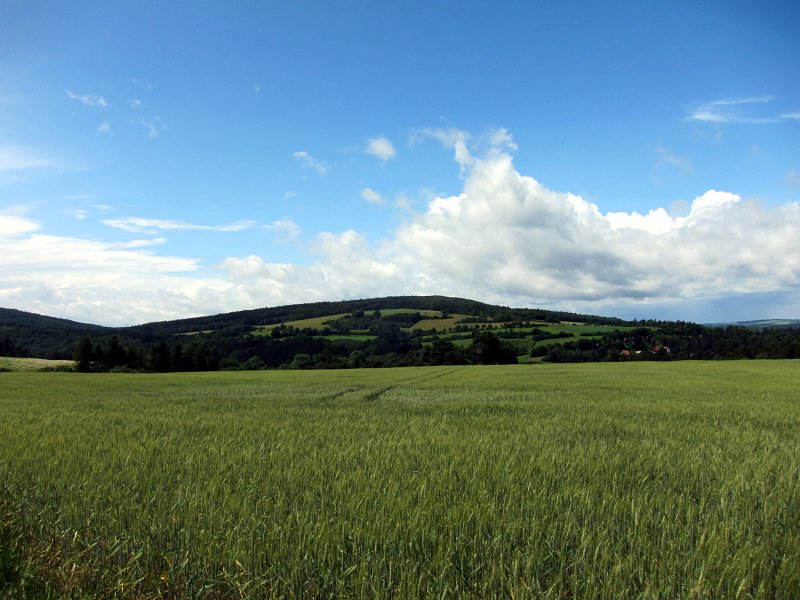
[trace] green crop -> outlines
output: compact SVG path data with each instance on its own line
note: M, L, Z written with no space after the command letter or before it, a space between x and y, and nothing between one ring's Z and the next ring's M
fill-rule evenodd
M331 371L289 371L156 375L33 373L0 373L0 591L12 597L185 598L800 598L800 372L795 361L750 361L425 368Z

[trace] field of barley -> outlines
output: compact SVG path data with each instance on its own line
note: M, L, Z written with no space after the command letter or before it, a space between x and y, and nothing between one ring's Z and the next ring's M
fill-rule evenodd
M800 363L794 360L425 368L329 371L273 371L158 375L130 374L0 373L0 595L13 598L702 598L799 598L800 587Z

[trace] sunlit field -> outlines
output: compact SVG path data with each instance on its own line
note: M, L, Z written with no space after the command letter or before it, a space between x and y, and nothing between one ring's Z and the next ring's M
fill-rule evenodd
M241 598L799 598L800 582L800 363L789 360L424 368L330 371L275 371L159 375L0 373L0 591L9 597Z

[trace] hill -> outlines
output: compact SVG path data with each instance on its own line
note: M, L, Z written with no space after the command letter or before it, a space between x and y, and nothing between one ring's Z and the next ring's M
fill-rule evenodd
M110 329L101 326L88 324L26 312L14 309L0 308L0 356L51 359L71 359L76 340L82 336L99 336Z
M743 321L730 323L712 323L707 325L711 327L725 327L729 326L742 327L756 329L779 328L800 328L800 320L792 319L766 319L762 320Z
M132 370L167 371L197 371L223 369L297 368L334 368L522 362L565 362L742 358L800 358L800 328L776 327L710 327L680 322L642 321L627 322L616 318L528 308L509 308L466 299L438 296L397 296L393 297L287 305L116 328L80 323L8 309L0 309L0 356L75 359L81 371Z

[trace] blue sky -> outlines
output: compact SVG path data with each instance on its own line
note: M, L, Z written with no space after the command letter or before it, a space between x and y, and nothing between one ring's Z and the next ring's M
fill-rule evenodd
M170 2L48 2L8 0L0 3L0 305L102 324L128 324L289 303L402 294L448 294L514 306L536 306L627 317L713 321L800 316L800 42L795 30L800 6L792 2Z

